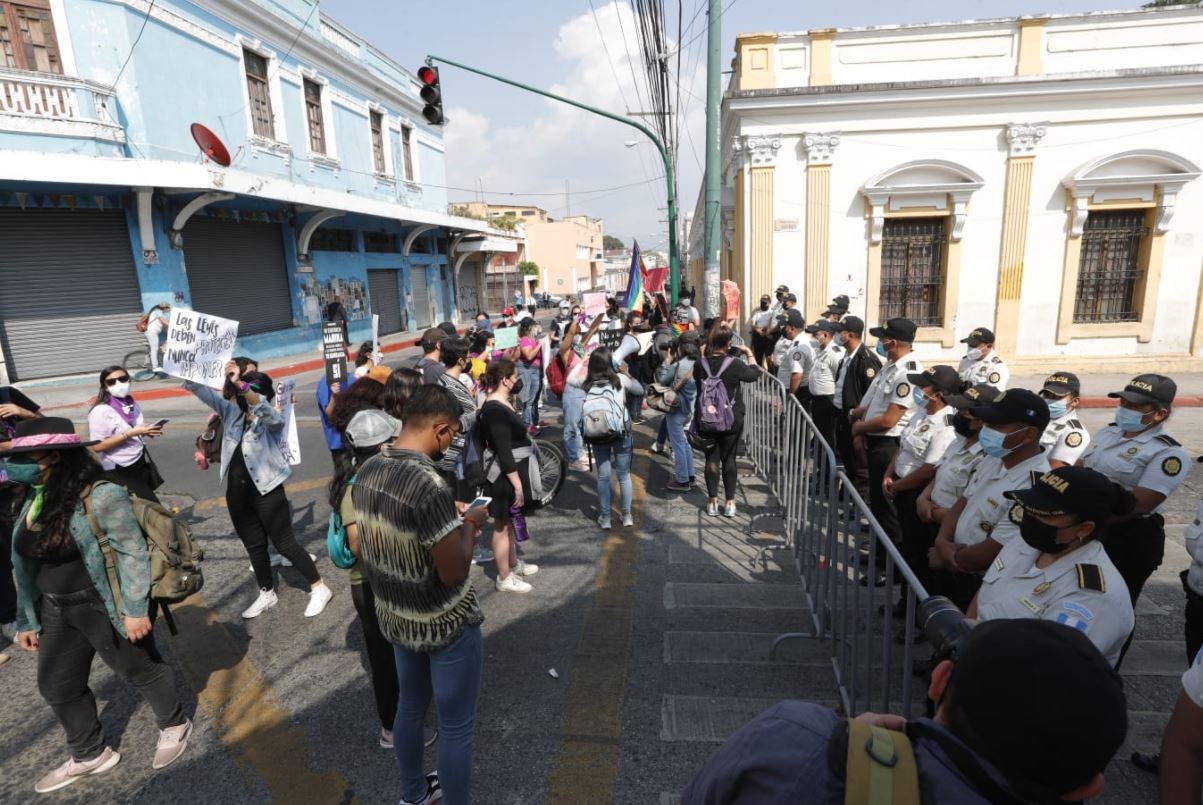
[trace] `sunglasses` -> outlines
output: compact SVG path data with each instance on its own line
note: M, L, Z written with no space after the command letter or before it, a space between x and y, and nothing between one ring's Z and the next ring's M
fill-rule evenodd
M124 383L130 381L130 377L127 375L107 379L104 381L106 386L111 387L119 383Z

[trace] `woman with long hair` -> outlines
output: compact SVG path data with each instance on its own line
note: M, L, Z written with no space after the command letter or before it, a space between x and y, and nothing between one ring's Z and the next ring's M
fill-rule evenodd
M97 454L106 479L125 487L130 493L146 500L158 502L154 490L163 482L145 446L144 438L153 438L161 435L161 427L145 424L142 411L131 392L131 376L122 366L108 366L100 372L98 393L88 415L89 437L95 443L93 449Z
M491 363L485 375L485 385L489 392L478 414L483 444L495 454L492 466L488 468L487 480L491 486L489 513L494 522L492 546L498 572L496 590L503 592L527 593L533 588L523 579L538 573L538 565L523 562L517 555L517 542L525 536L525 515L532 510L532 462L537 460L525 423L515 408L515 401L521 393L523 384L513 360L502 358ZM515 517L524 518L516 524ZM533 472L538 477L537 466Z
M519 397L520 409L530 435L537 436L539 431L539 400L542 389L543 377L543 351L538 334L539 330L537 322L532 317L523 319L519 324L518 371L523 383Z
M104 481L101 468L68 419L49 417L20 421L3 457L8 478L29 488L14 528L13 560L18 597L17 638L22 650L37 652L38 688L65 732L71 758L39 779L34 790L41 794L65 787L83 777L108 771L120 761L120 755L105 743L94 695L88 685L93 660L97 653L112 671L139 689L153 709L160 733L152 767L158 770L177 760L184 750L193 726L182 710L171 670L155 648L150 613L150 563L146 538L138 524L126 489ZM108 538L109 558L89 523L89 510ZM105 558L114 560L118 589L111 587Z
M669 491L686 492L693 488L694 478L693 451L686 435L686 426L693 415L697 389L694 377L694 366L700 355L696 336L689 338L697 330L690 330L670 344L665 360L656 371L657 383L671 387L676 393L675 404L670 412L664 415L661 424L664 437L671 443L675 476L665 485ZM660 433L655 444L663 445Z
M734 332L724 325L719 324L711 328L704 355L694 368L694 377L700 385L708 378L717 378L721 380L732 408L733 422L728 430L707 430L702 425L703 421L700 396L695 414L698 434L703 438L705 461L704 475L709 499L707 513L711 516L719 516L718 486L721 475L725 494L723 512L726 517L734 517L736 513L735 497L737 482L736 454L742 434L745 411L740 385L757 380L761 373L751 350L746 347L731 348Z
M643 396L643 386L627 375L616 372L612 364L612 356L609 350L600 347L589 356L587 372L582 385L587 400L594 395L607 396L615 414L621 414L623 419L623 435L620 440L610 443L596 443L592 446L597 468L597 490L599 501L598 526L605 530L612 528L611 511L611 464L618 479L620 494L620 510L623 527L633 526L632 507L632 487L630 473L633 451L632 423L626 395Z
M234 528L248 553L259 589L258 597L241 615L251 620L278 603L268 551L268 542L301 573L310 585L309 599L304 615L312 618L323 611L334 594L322 580L311 557L297 542L293 531L291 509L284 490L284 483L292 471L279 443L279 437L285 426L284 416L270 403L276 394L269 378L257 371L240 378L237 365L232 361L225 366L226 380L223 392L189 381L183 386L221 417L223 430L220 477L227 481L226 503ZM353 383L352 390L369 380L365 378Z
M384 384L384 388L379 407L395 419L402 420L402 413L405 405L416 389L423 384L422 373L416 370L403 368L393 370Z

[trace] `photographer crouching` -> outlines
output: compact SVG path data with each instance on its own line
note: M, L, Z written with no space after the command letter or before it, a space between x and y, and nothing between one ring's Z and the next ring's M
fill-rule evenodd
M924 603L926 631L943 658L933 670L928 696L936 705L934 719L907 720L895 715L866 713L849 721L822 705L795 701L780 702L731 736L694 777L681 798L684 805L849 803L902 802L1012 805L1084 800L1099 795L1103 786L1103 771L1124 740L1127 728L1126 702L1121 679L1087 637L1075 629L1051 621L1007 620L984 622L971 629L948 599L933 598Z

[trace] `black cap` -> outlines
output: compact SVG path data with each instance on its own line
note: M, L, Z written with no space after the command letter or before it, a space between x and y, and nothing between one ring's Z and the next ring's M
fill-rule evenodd
M815 325L818 331L823 332L834 333L838 332L839 326L836 322L825 319L818 321Z
M1001 392L997 387L987 384L976 384L957 394L945 396L945 402L959 410L968 410L981 405L993 402Z
M1111 481L1099 472L1084 467L1064 466L1049 471L1036 479L1031 488L1004 492L1004 496L1022 504L1025 511L1038 515L1050 517L1068 514L1099 522L1107 517L1111 510L1114 491Z
M776 292L785 293L789 291L789 287L783 284L776 287Z
M1087 783L1104 770L1125 739L1128 721L1122 680L1086 635L1074 628L1051 621L1025 618L983 621L972 630L953 670L946 706L957 710L956 723L973 725L972 747L995 766L1014 786L1050 801ZM1038 725L1029 719L1015 717L1017 713L1043 714Z
M777 319L778 325L782 327L789 326L801 329L805 328L805 320L801 312L794 307L783 312Z
M890 319L884 322L883 326L871 328L870 333L873 337L894 339L908 343L914 342L917 328L914 322L908 319L899 317Z
M865 327L864 321L856 316L845 316L837 325L838 330L851 332L857 335L863 335Z
M907 378L916 388L933 387L947 395L958 392L962 386L962 382L958 373L952 366L942 366L927 367L922 373L908 373Z
M760 296L760 301L764 302L766 301L770 301L771 299L770 295L768 294L764 294Z
M1032 426L1043 432L1051 419L1047 403L1035 393L1027 389L1017 388L1003 391L989 404L974 406L969 413L988 424L1001 424L1018 423Z
M995 342L995 337L993 332L986 328L975 328L967 337L961 340L961 343L965 343L972 347L975 347L981 344L993 345Z
M1046 377L1042 389L1060 397L1070 394L1080 395L1081 386L1079 378L1073 373L1058 371Z
M1108 397L1122 399L1127 402L1139 405L1154 404L1169 406L1173 403L1177 391L1176 383L1171 379L1163 375L1155 374L1144 374L1133 378L1125 387L1123 391L1109 393Z
M816 322L806 326L804 329L805 332L809 334L815 334L819 331L818 320Z
M796 294L792 293L786 293L784 296L784 301L792 302L796 304L797 302L797 298Z
M434 327L426 330L423 334L420 340L420 344L424 350L432 350L435 345L448 337L447 333L442 328Z
M845 313L848 309L851 301L847 295L837 295L831 302L830 307L834 310L838 310Z

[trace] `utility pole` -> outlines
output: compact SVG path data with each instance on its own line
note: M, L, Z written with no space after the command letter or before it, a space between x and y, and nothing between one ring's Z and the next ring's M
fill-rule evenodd
M462 69L536 94L556 100L637 129L651 140L661 156L665 171L668 217L670 273L670 304L677 304L680 285L680 276L677 240L677 207L674 172L671 159L663 143L655 133L643 124L569 98L527 85L523 83L437 56L427 55L427 64L437 62ZM712 7L717 0L711 0Z
M570 186L569 183L570 179L565 178L565 188L566 218L571 218Z
M720 243L722 223L721 218L721 160L719 148L721 93L721 0L708 0L707 99L705 120L706 130L705 151L703 255L704 267L704 315L708 318L720 316Z

